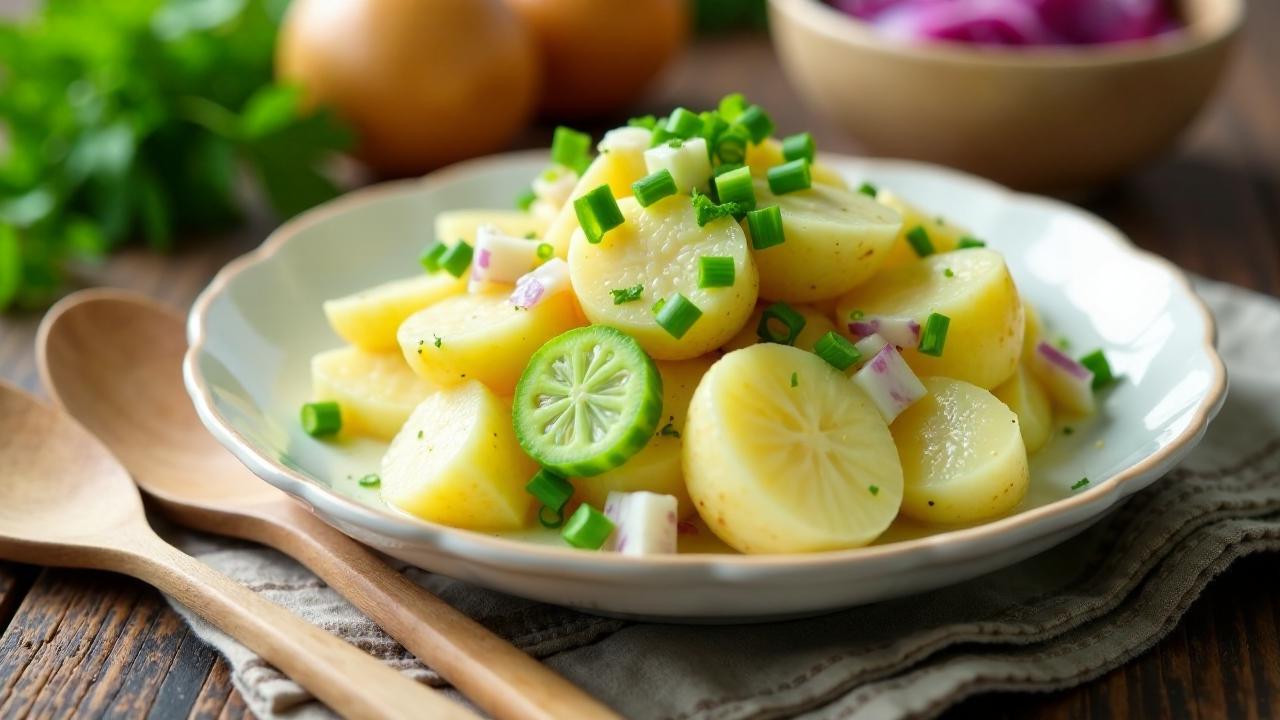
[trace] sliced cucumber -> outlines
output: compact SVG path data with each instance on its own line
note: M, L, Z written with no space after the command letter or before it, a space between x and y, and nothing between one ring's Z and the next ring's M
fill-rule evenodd
M570 476L592 476L613 469L641 450L654 434L662 412L662 380L652 360L632 337L611 327L596 325L567 331L547 342L534 354L516 386L513 411L514 426L520 446L543 466Z

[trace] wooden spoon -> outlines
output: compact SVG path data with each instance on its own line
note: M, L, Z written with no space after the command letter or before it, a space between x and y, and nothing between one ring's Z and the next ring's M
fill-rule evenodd
M123 465L101 443L69 417L9 385L0 382L0 467L5 468L0 488L0 556L19 562L116 571L138 578L160 589L261 655L343 716L374 719L436 717L460 719L477 717L425 685L421 685L348 644L267 601L160 539L148 525L139 495Z
M55 400L114 450L132 474L136 483L178 522L208 532L251 540L274 548L304 564L425 663L432 667L484 710L502 719L574 720L619 717L559 675L395 571L371 551L325 523L281 491L256 477L210 435L197 417L183 385L181 365L186 346L183 321L175 312L139 294L116 290L88 290L65 298L46 314L37 338L38 365L46 387Z

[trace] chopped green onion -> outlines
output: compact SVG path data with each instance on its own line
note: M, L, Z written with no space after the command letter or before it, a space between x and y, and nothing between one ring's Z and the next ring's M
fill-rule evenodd
M714 158L716 144L720 136L729 126L727 122L723 119L717 111L706 111L699 114L699 117L702 123L702 128L699 135L706 139L709 154Z
M794 388L798 387L799 381L798 376L798 372L793 371L791 375L790 382L790 387Z
M531 188L527 188L518 194L515 201L517 208L523 211L529 211L531 207L538 198Z
M940 358L943 352L950 321L948 316L937 313L931 313L927 319L923 328L918 349L920 353Z
M810 188L811 180L809 161L802 159L791 161L769 168L767 172L768 183L773 194L779 195Z
M747 146L750 140L750 135L747 130L739 126L730 126L718 135L714 144L714 152L722 163L740 163L745 160Z
M651 138L650 147L658 147L672 140L679 140L680 138L667 130L664 124L659 124L653 129Z
M761 318L757 326L757 335L762 341L786 345L793 345L806 324L805 317L784 302L776 302L767 307L762 313ZM776 323L780 323L782 327L778 332Z
M923 226L917 225L906 234L906 240L918 256L922 258L933 254L936 252L935 248L927 232Z
M631 127L638 127L652 130L658 125L657 120L653 114L643 116L633 117L628 120L627 125Z
M954 278L955 274L951 267L944 268L943 273L945 277L950 278Z
M1063 434L1069 436L1074 434L1074 428L1071 426L1064 426L1062 429Z
M425 248L419 257L419 262L427 272L437 272L440 268L440 260L449 248L437 239Z
M867 182L863 182L858 189L858 192L868 196L874 198L878 195L878 189L874 184Z
M591 139L590 135L562 126L555 128L551 149L551 158L552 162L574 170L580 174L590 162L590 151Z
M473 255L473 247L464 240L459 240L456 244L450 247L439 259L439 266L455 277L462 277L466 272L471 262Z
M554 255L555 251L553 246L548 243L540 243L536 249L536 257L540 260L550 260Z
M615 528L614 522L605 515L587 503L583 503L566 523L561 533L562 538L572 546L582 549L599 550L612 534Z
M1109 363L1103 351L1099 349L1082 357L1079 361L1082 365L1093 373L1092 389L1097 390L1113 383L1115 379Z
M1074 491L1079 490L1087 486L1090 482L1087 477L1083 477L1069 488Z
M699 273L698 284L699 288L732 287L735 281L735 265L733 257L715 256L700 256L699 261Z
M718 104L718 111L722 118L731 123L735 121L746 109L748 104L744 96L740 93L733 93L721 99Z
M700 228L708 223L721 218L728 217L738 218L748 213L749 209L740 203L730 202L717 204L706 195L699 193L695 187L692 193L692 202L695 212L695 219Z
M814 352L838 370L843 372L860 360L862 356L852 342L833 331L829 331L820 338L814 347Z
M981 248L986 246L986 242L969 236L966 236L959 239L957 249Z
M740 203L753 210L756 202L751 172L749 167L744 166L716 176L714 181L719 199L721 203L734 202Z
M874 496L879 495L880 488L876 485L870 485L867 490Z
M677 107L669 116L664 126L667 132L673 136L684 139L692 138L700 133L703 128L703 122L700 116L682 107Z
M564 522L563 510L554 510L544 505L539 509L538 516L538 521L544 528L551 529L557 529L563 526Z
M606 232L622 224L625 219L608 185L603 184L573 201L575 213L589 243L599 244Z
M635 199L643 207L647 207L664 198L677 193L677 186L669 170L662 168L633 183L632 187Z
M544 468L538 471L526 485L526 491L546 507L558 512L562 511L574 492L574 486L558 473Z
M771 135L775 127L773 121L761 107L753 104L743 110L732 122L746 129L753 144L758 144Z
M780 206L775 205L746 213L748 228L751 235L752 247L757 250L761 250L781 244L785 242Z
M651 310L655 315L660 312L665 305L667 300L660 298L652 305Z
M381 480L380 475L373 473L365 475L358 480L358 486L371 488L380 486Z
M680 293L677 293L669 299L654 309L656 322L673 337L680 340L702 315L702 310Z
M644 288L644 284L638 284L631 287L620 289L610 290L615 305L619 305L639 300L641 298Z
M713 171L713 177L717 177L741 168L745 167L742 163L737 162L735 163L722 163L716 166Z
M784 158L789 161L804 159L810 162L814 161L816 153L815 143L810 133L802 132L782 139L782 153Z
M336 434L342 427L341 412L338 403L331 401L307 403L301 407L301 423L305 432L312 437L320 437Z

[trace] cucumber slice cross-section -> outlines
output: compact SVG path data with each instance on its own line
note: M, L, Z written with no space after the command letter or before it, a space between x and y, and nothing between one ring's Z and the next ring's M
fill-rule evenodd
M526 452L543 466L570 476L589 477L617 467L643 448L654 434L662 412L662 381L654 363L632 336L607 326L594 325L568 331L548 341L531 358L515 389L513 419L517 439Z

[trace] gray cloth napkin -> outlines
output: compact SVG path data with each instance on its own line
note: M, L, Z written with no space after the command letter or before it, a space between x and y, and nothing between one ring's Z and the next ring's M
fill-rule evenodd
M623 622L514 598L413 569L403 572L631 718L715 720L768 717L845 718L931 717L969 695L996 690L1045 690L1071 686L1101 675L1145 651L1171 630L1209 581L1238 558L1254 552L1280 549L1280 380L1274 372L1280 354L1280 301L1207 280L1196 286L1219 320L1220 348L1230 372L1231 390L1225 407L1205 439L1184 464L1080 536L1025 562L973 581L910 598L861 607L818 618L755 626L692 627ZM425 682L440 684L437 678L309 572L275 552L225 540L183 534L179 540L199 558L271 599ZM329 711L247 649L180 609L199 635L229 657L234 682L260 718L330 718Z

